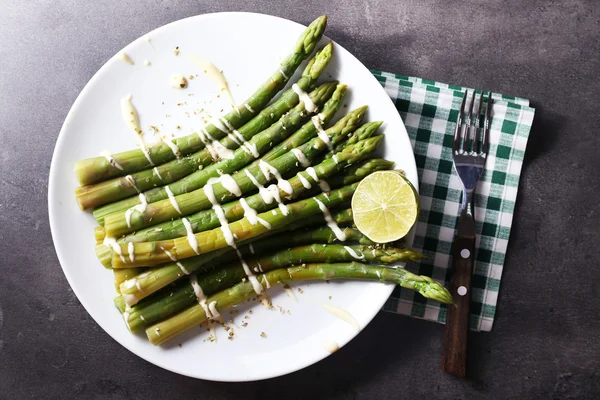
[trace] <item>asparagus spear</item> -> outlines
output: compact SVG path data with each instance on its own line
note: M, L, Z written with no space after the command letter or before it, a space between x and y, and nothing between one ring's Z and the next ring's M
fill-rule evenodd
M191 174L168 186L155 188L143 193L144 199L138 196L107 205L95 211L94 215L98 222L102 224L102 217L123 211L138 204L143 200L149 203L154 203L169 197L169 190L172 196L180 195L200 188L206 184L210 178L216 177L222 174L227 174L235 172L282 140L297 129L308 118L308 114L304 110L305 106L303 101L268 128L251 138L248 144L236 150L231 159L222 160L207 167ZM310 98L316 105L320 105L330 98L336 88L337 82L329 82L320 86L311 93Z
M347 145L351 145L368 138L373 136L379 128L383 123L382 121L377 121L365 124L360 128L350 135L347 141ZM330 157L334 154L342 150L344 146L338 145L333 147L333 150L325 157Z
M327 180L329 185L334 188L343 186L355 182L355 179L361 179L376 171L383 170L387 170L393 168L394 162L383 159L375 158L377 159L369 159L352 165L344 169L344 173L335 175Z
M231 241L229 234L238 240L243 241L266 233L272 229L279 229L290 223L321 213L321 204L330 207L335 206L344 201L349 200L358 184L353 184L330 192L329 196L324 194L305 200L289 204L287 208L289 213L285 216L280 209L258 214L258 217L266 223L253 225L245 218L227 225L227 236L221 228L201 232L193 235L198 244L198 249L193 248L186 237L163 241L134 243L132 247L124 244L119 244L123 258L113 253L112 268L126 268L140 266L152 266L167 262L173 259L180 260L192 257L197 254L204 254L228 246Z
M228 247L184 260L170 263L148 269L146 273L137 276L120 285L120 291L128 304L132 306L142 299L152 294L183 276L199 271L210 271L212 261L217 260L222 263L235 260L238 256L233 248ZM312 219L305 219L287 226L281 230L273 230L267 235L250 240L239 247L240 253L245 256L272 251L279 248L297 246L315 243L334 243L337 239L329 227L321 227L311 230L295 231L293 235L287 234L280 234L284 230L291 230L309 226L315 223ZM348 243L357 242L364 245L375 244L360 233L357 229L343 228L342 230ZM351 221L351 209L332 213L332 219L340 224ZM323 216L315 216L320 218L320 223L323 224Z
M335 175L327 180L331 188L338 188L358 181L373 172L380 170L391 169L394 163L383 159L370 159L352 165L343 169L342 173ZM178 219L154 226L126 236L118 240L118 243L163 240L183 236L187 233L182 220ZM206 210L190 215L188 219L195 233L215 227L214 210ZM98 226L95 230L97 256L103 265L107 268L111 267L112 254L109 248L102 244L105 237L104 227ZM239 201L236 201L223 205L225 216L231 222L236 218L233 210L237 209ZM262 208L254 202L259 200L260 195L254 195L246 198L249 205L257 210ZM320 180L327 177L325 169L319 164L314 168ZM296 194L296 181L292 178L290 182L294 188ZM322 222L322 218L318 215L317 222ZM205 219L206 214L211 216ZM349 208L346 212L352 212ZM351 215L349 222L352 222Z
M350 262L359 259L365 263L380 263L389 264L423 258L420 254L409 249L391 248L380 248L361 246L353 246L312 244L288 249L281 251L247 260L248 267L257 273L263 273L276 269L306 263L327 263ZM154 296L133 307L126 316L129 329L134 332L167 318L197 303L194 288L189 281L184 281L174 288L161 292L160 296ZM245 271L238 261L221 268L215 265L214 271L205 274L201 274L196 277L198 284L205 295L210 295L234 285L246 277Z
M194 191L165 200L149 204L144 213L134 212L129 221L124 213L116 213L105 217L105 225L106 234L110 237L119 237L123 235L140 229L209 208L213 205L202 188ZM246 169L241 173L231 176L240 192L237 196L220 183L213 184L214 195L219 203L223 203L240 195L257 189L257 181L261 186L271 180L263 170L262 166ZM366 106L350 112L332 127L327 130L327 135L331 138L331 142L335 144L334 140L341 141L349 133L353 132L362 119L366 110ZM269 169L273 171L277 171L282 174L295 167L298 162L297 154L291 151L271 162ZM326 144L319 138L315 138L298 148L308 160L313 159L327 148ZM360 142L367 148L377 147L381 140L367 141Z
M269 281L271 284L302 280L309 280L353 279L394 283L406 288L417 291L424 297L448 304L452 304L452 296L442 285L428 277L413 274L404 269L381 266L371 266L355 262L348 263L324 264L308 264L304 267L300 266L274 270L259 276L259 281ZM156 324L146 329L146 333L151 343L155 345L159 345L181 333L205 321L207 316L202 305L195 305L182 312L162 322ZM242 282L230 288L208 297L207 304L213 303L215 307L220 313L251 298L256 295L251 282Z
M265 161L270 161L275 159L284 154L290 150L303 144L314 137L316 133L316 130L311 131L306 134L302 134L302 132L298 132L292 135L276 146L262 157ZM339 152L349 145L351 145L374 135L383 122L379 121L374 122L368 122L364 124L353 133L349 137L346 141L333 146L330 154L334 154ZM329 119L325 118L323 124L327 123ZM361 138L358 141L357 138Z
M133 278L146 270L143 268L126 268L124 269L113 269L114 279L114 284L117 291L120 291L120 285L127 280Z
M372 160L345 168L344 166L359 160L363 157L368 156L375 148L367 149L358 144L350 146L337 156L338 164L331 158L314 167L316 176L320 179L324 179L334 172L342 170L341 176L330 180L330 186L335 189L360 180L372 172L382 169L389 169L394 164L385 160ZM171 239L187 235L186 227L181 219L175 219L139 231L118 239L118 243L137 242L146 242ZM216 213L212 208L189 215L187 219L194 233L217 228L220 224ZM95 231L96 241L96 255L105 267L111 268L112 250L103 244L105 232L103 227L96 227ZM238 200L222 205L226 219L230 222L236 221L244 217L245 210ZM246 204L257 212L264 212L276 207L275 203L267 204L259 193L245 198ZM305 187L297 176L289 180L293 193L289 198L294 198L306 191ZM285 194L280 191L280 197ZM322 221L322 218L318 217L318 221Z
M330 159L314 167L316 176L320 179L324 179L341 170L345 177L344 183L331 187L335 188L359 181L365 176L365 171L361 171L357 175L355 170L346 171L343 166L357 161L370 154L357 144L340 153L337 157L338 163ZM171 220L126 236L118 241L119 243L130 242L142 242L171 239L184 236L188 233L182 219ZM260 193L244 198L244 205L238 200L222 205L224 215L228 222L233 222L245 217L245 205L260 213L277 207L276 202L266 203ZM194 233L217 228L220 224L216 211L209 208L186 217ZM280 189L281 198L289 195L289 199L294 199L308 190L297 176L289 179L292 190L291 195ZM374 163L366 166L365 170L375 171L390 164L384 164ZM353 151L356 147L358 151Z
M238 128L253 117L255 113L262 109L285 85L303 60L310 55L321 38L328 19L323 15L311 23L298 39L291 54L281 63L280 68L249 97L245 103L250 107L242 107L229 113L224 117L234 128ZM153 166L146 158L141 149L135 149L111 156L117 162L112 164L107 158L101 157L87 159L76 163L75 168L77 177L81 185L91 184L115 177L143 170ZM175 156L168 145L159 142L147 149L153 164L157 165L172 160ZM197 135L191 135L173 140L182 154L186 155L201 149L205 146ZM207 129L210 135L217 139L222 138L227 134L214 125L209 125ZM117 168L115 164L118 164L121 168Z
M191 155L171 161L156 167L156 169L150 169L131 174L136 185L132 185L131 181L123 177L113 179L96 184L76 188L76 198L82 210L93 208L135 195L140 191L144 191L174 182L213 162L213 154L207 149L203 149ZM228 149L237 149L242 143L236 134L248 140L278 120L281 116L299 103L299 97L294 90L290 89L285 92L272 104L263 109L259 114L243 126L235 133L230 133L220 141L220 145ZM329 62L332 52L332 46L330 42L311 59L297 83L298 87L306 91L312 89L320 74ZM116 211L118 208L108 207L94 213L100 216ZM137 196L132 203L121 203L121 209L125 209L136 204ZM152 192L147 195L149 202L152 196Z

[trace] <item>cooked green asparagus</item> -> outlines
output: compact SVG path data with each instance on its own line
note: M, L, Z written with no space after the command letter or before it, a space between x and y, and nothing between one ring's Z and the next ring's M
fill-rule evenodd
M364 246L346 246L335 244L314 244L292 248L266 255L246 259L249 269L257 273L263 273L276 269L306 263L328 263L351 262L357 259L361 262L391 264L423 258L420 254L410 249L392 248L394 247L380 248ZM126 322L131 331L136 331L167 318L197 303L194 286L188 281L183 281L174 288L169 288L157 296L149 298L130 309L126 316ZM211 295L236 284L246 278L246 272L239 262L235 262L224 267L214 266L212 272L197 275L196 280L205 295Z
M425 297L444 303L451 304L453 300L451 295L442 285L428 277L416 275L401 268L391 268L383 266L372 266L354 262L347 263L323 264L311 264L274 270L258 276L257 281L262 282L270 282L271 287L275 284L301 280L312 280L353 279L391 283L416 291ZM203 305L197 304L170 318L147 328L146 333L151 343L155 345L159 345L208 319ZM251 282L246 281L206 298L206 304L211 304L214 309L222 312L255 296L256 292Z
M321 38L327 23L327 16L321 16L310 24L299 38L291 54L283 60L277 71L250 96L245 103L251 107L242 107L227 114L224 118L236 129L249 120L259 111L282 89L298 67L312 52ZM162 142L147 148L151 162L147 159L143 151L139 149L123 152L112 156L113 162L104 157L91 158L76 163L75 170L78 179L81 185L92 184L118 176L123 176L129 173L140 171L171 160L176 158L170 147ZM190 154L203 148L204 144L196 134L173 140L183 155ZM218 140L222 138L227 134L214 125L209 125L207 129L208 133Z
M241 146L249 151L253 149L243 141L249 140L257 133L267 128L279 119L284 114L299 103L299 96L294 90L290 89L285 92L272 104L263 109L258 115L237 130L233 130L216 145L212 145L186 157L177 159L158 166L154 169L149 169L131 174L131 179L117 178L95 184L76 188L76 197L81 209L94 208L129 197L156 187L172 183L212 163L215 156L233 154L227 150L215 151L217 146L222 149L233 150ZM300 89L307 91L311 90L315 85L316 81L331 58L333 45L329 43L314 56L309 62L297 84ZM117 205L94 211L97 219L107 214L117 210ZM118 203L125 209L137 203ZM156 201L150 199L153 193L148 193L148 201ZM229 129L233 127L224 126Z

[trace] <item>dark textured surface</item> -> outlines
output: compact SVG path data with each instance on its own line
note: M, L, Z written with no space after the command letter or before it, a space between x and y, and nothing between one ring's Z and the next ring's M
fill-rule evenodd
M88 2L64 1L9 2L0 0L0 255L0 398L166 399L175 398L320 398L343 399L366 398L545 398L600 398L600 297L598 244L600 237L599 81L600 61L600 3L596 1L471 1L337 1L270 2L266 0L209 2L151 1ZM268 13L307 23L322 12L331 16L327 34L352 52L369 67L528 97L538 110L528 148L494 331L471 336L470 380L460 380L444 375L439 368L443 326L391 314L380 314L354 341L333 356L303 371L275 380L245 384L221 384L188 379L160 369L127 352L100 329L75 298L62 273L51 240L46 206L47 178L54 144L62 123L73 101L95 71L124 45L156 27L187 16L223 10L242 10Z

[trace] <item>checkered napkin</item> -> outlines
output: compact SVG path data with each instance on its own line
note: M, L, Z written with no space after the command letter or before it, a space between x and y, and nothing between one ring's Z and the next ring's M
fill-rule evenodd
M451 153L454 131L460 106L465 88L417 78L398 75L377 71L372 71L394 102L404 122L413 146L420 183L420 213L413 247L425 254L426 259L419 263L408 264L407 268L413 272L430 276L447 286L450 278L451 245L458 220L461 197L461 184L454 171ZM476 190L475 201L475 215L477 223L477 253L472 281L471 326L473 330L490 331L493 324L502 272L514 211L519 179L528 138L534 115L534 110L526 99L493 94L494 102L491 113L490 148L485 170ZM446 306L426 299L412 291L397 287L385 305L383 310L444 323L446 318Z

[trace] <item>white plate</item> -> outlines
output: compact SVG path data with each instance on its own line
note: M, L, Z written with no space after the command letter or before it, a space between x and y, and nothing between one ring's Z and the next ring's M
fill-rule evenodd
M318 282L292 285L295 289L302 287L304 295L296 291L297 304L281 290L273 292L273 303L291 311L291 315L266 310L255 304L247 328L236 328L235 340L227 340L224 330L217 330L218 343L206 342L207 332L198 328L162 347L154 347L143 336L130 335L112 301L115 294L111 272L103 268L95 257L93 229L96 225L91 213L80 212L73 193L77 185L73 167L77 160L98 155L103 150L117 152L136 147L135 139L120 117L120 99L131 92L144 129L151 124L163 124L166 129L177 122L185 135L194 125L175 105L179 102L215 98L215 84L201 76L191 81L188 89L182 91L169 88L168 79L174 73L189 74L199 72L183 54L194 54L210 60L224 71L237 102L241 102L274 71L304 28L297 23L266 15L247 13L219 13L192 17L166 25L131 43L123 50L136 62L132 67L115 56L100 69L82 91L65 120L54 151L49 180L49 215L54 244L64 272L73 290L87 311L105 331L126 348L155 365L191 377L221 381L246 381L264 379L290 373L317 362L330 354L325 343L336 342L341 348L358 333L351 325L327 312L317 301L328 303L349 310L363 329L378 312L392 291L393 285L358 282ZM322 81L333 78L350 85L347 111L367 103L370 107L368 120L384 120L385 144L382 155L398 164L417 188L417 173L409 138L397 111L381 86L360 61L336 43L332 62L322 76ZM234 317L235 325L240 326L244 312ZM177 45L183 53L175 57L173 50ZM151 66L145 66L143 60L150 60ZM260 332L266 332L267 338L261 338Z

